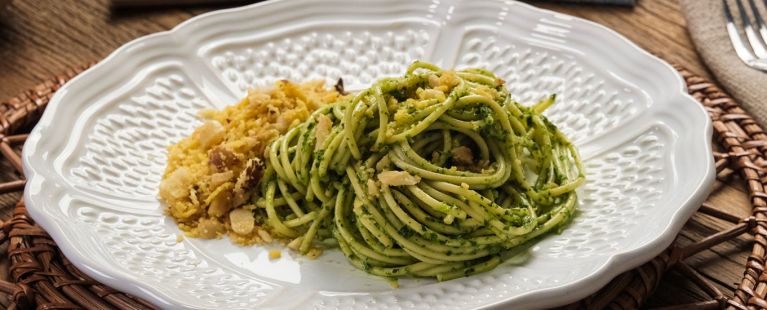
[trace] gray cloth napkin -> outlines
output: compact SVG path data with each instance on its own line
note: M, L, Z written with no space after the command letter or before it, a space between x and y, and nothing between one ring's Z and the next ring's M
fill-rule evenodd
M688 25L688 30L699 54L719 83L764 127L767 123L767 73L752 69L741 62L737 56L729 39L725 26L725 21L722 0L681 0L680 3ZM732 10L736 7L730 6L731 10L737 17L737 11Z

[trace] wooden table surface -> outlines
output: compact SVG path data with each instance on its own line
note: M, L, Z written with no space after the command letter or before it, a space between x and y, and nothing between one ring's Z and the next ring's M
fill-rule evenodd
M229 7L233 5L196 6L132 9L110 9L108 0L69 1L13 0L11 4L0 16L0 99L9 98L72 66L98 61L126 42L144 35L168 29L193 16L209 11ZM704 77L711 77L696 53L685 27L685 21L676 0L639 0L639 5L633 8L609 6L562 4L546 2L534 2L535 5L592 20L616 30L649 51L671 62L679 64ZM715 247L688 260L692 266L729 296L742 274L750 243L743 237ZM648 306L664 306L701 300L706 296L701 290L673 271L665 277L656 293L649 299ZM748 215L748 201L741 186L726 185L712 196L711 201L720 207L740 216ZM686 226L680 237L681 242L699 239L727 226L720 222L696 215Z

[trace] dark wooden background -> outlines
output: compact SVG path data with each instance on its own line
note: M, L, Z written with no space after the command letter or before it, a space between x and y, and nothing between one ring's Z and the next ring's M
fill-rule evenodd
M61 1L47 0L12 0L10 6L0 13L0 100L9 98L72 66L98 61L126 42L144 35L169 29L190 17L212 10L236 6L230 2L212 5L177 6L132 8L111 8L108 0ZM619 32L649 51L671 62L679 64L704 77L710 77L697 55L685 27L685 21L676 0L639 0L639 5L633 8L602 5L581 5L534 1L529 1L538 6L581 17L603 24ZM750 244L744 239L739 239L718 246L691 259L691 265L727 294L731 294L736 282L740 280ZM665 306L705 299L703 292L681 276L672 272L665 277L659 289L649 300L648 306ZM736 181L733 186L726 185L710 198L719 207L742 216L748 215L748 201L743 189ZM700 238L725 227L722 223L696 215L686 226L680 237L683 242ZM0 203L7 211L17 195L0 195ZM3 167L3 176L13 172L7 167Z

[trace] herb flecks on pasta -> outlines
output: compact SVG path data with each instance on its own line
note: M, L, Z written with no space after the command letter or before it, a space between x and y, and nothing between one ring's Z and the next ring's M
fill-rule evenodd
M321 248L337 244L353 265L372 274L387 277L418 276L446 280L490 270L502 262L509 251L531 239L566 225L575 211L576 190L585 180L581 160L573 144L542 113L556 101L554 95L528 107L515 102L501 79L484 69L448 71L424 62L415 62L403 77L381 79L369 88L318 109L307 119L274 140L264 152L265 170L252 205L255 218L274 237L292 240L287 246L305 254L316 256Z

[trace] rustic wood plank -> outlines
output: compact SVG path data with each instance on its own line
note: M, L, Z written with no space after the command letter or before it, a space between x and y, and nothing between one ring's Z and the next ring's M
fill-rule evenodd
M140 36L169 29L193 15L183 8L168 8L136 11L112 12L109 6L109 0L95 0L93 1L13 1L0 19L0 48L0 73L0 98L8 98L72 66L98 61L123 44Z

